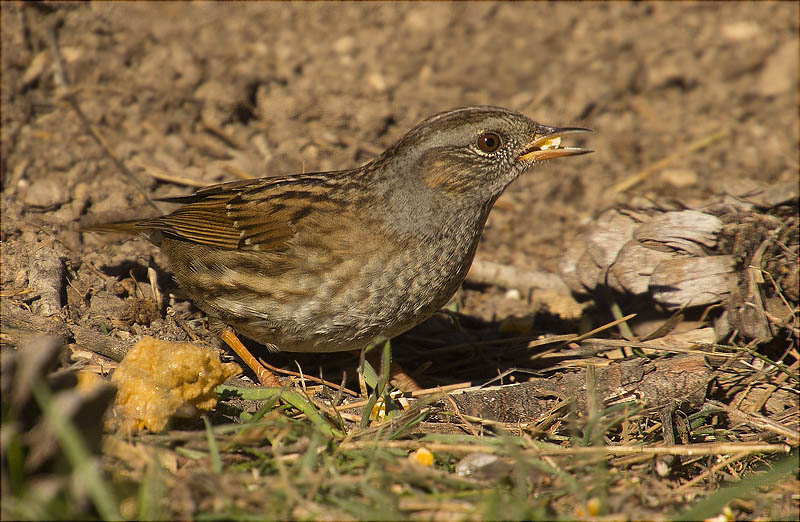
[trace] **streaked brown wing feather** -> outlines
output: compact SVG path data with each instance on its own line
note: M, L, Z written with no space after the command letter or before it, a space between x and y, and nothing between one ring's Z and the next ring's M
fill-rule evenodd
M139 226L159 231L170 236L193 242L229 249L270 251L278 249L296 234L303 221L325 212L340 209L340 205L329 197L333 186L324 182L329 178L323 174L314 174L271 179L239 181L207 187L190 196L171 198L167 200L188 204L167 215L142 222Z
M188 204L205 201L209 198L216 196L221 196L228 199L241 192L246 189L265 184L265 181L272 181L263 179L246 179L216 184L201 188L192 194L184 196L176 196L160 198L156 199L160 201L174 203Z

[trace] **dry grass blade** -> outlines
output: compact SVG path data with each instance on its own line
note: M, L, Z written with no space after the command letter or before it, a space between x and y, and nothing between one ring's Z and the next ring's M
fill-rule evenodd
M182 177L171 174L165 170L153 165L146 165L141 162L137 164L143 169L146 174L155 179L179 185L189 186L195 188L202 188L207 186L210 184L205 181Z
M791 449L790 445L780 444L718 443L706 443L704 444L678 445L673 446L659 445L638 446L634 445L579 447L557 448L530 448L521 450L523 454L542 456L592 455L598 456L607 455L672 455L689 456L746 453L789 453ZM346 450L376 448L394 448L412 450L424 446L435 452L454 454L466 454L480 452L496 454L507 454L508 449L496 445L480 444L459 444L425 443L414 441L353 441L341 444L340 448Z
M637 316L637 314L633 313L619 318L600 327L594 329L581 335L576 336L564 341L553 347L536 353L528 358L532 360L543 357L546 355L559 350L573 342L576 343L592 337L593 336L601 332L626 322Z
M726 405L716 401L707 401L706 405L710 407L717 408L727 413L737 420L759 429L767 430L786 438L789 444L797 447L800 443L800 434L797 430L793 430L759 414L745 412L731 406Z
M643 181L654 172L665 167L674 161L689 154L699 151L720 140L727 138L731 133L726 129L700 138L671 154L647 166L634 175L627 178L610 189L615 192L623 192L629 189Z

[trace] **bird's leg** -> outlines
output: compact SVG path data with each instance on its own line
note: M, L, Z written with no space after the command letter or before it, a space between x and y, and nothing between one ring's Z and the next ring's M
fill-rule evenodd
M231 348L242 360L248 366L253 370L261 384L268 387L280 387L281 385L276 376L262 365L258 361L243 344L238 338L232 328L226 326L219 336L221 340Z
M409 392L422 389L419 385L400 365L393 361L390 361L389 370L389 383L396 388L403 392ZM378 349L371 349L374 347L380 347L385 341L385 339L377 339L371 342L365 353L365 357L374 368L379 371L383 371L382 364L382 350Z
M421 390L422 388L400 365L393 361L392 360L390 367L389 382L398 389L404 392L409 392Z

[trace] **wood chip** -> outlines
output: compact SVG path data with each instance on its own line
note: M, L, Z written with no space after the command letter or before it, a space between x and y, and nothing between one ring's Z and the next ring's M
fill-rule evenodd
M731 255L708 257L685 257L663 261L656 267L656 271L650 279L649 289L652 297L668 310L673 310L688 306L703 306L719 302L727 298L737 280L734 273L735 261Z

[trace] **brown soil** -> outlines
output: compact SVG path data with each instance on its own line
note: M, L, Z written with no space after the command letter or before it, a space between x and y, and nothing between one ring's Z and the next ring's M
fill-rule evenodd
M148 264L158 269L160 283L173 290L165 257L143 239L122 243L76 232L81 217L153 214L138 190L93 139L57 84L48 27L54 27L70 91L109 150L153 197L186 193L192 188L155 180L146 173L155 169L208 184L243 174L258 176L353 167L370 159L422 118L457 105L494 104L519 110L549 124L588 126L596 132L583 140L596 154L560 161L530 173L510 186L489 219L479 257L524 268L554 271L565 245L602 209L639 198L698 200L750 179L765 183L792 180L797 174L797 4L440 4L409 7L401 4L359 5L256 4L222 5L146 4L39 5L25 8L4 2L2 81L3 288L6 295L48 284L28 280L31 253L51 246L66 263L68 289L60 303L73 321L95 325L123 311L130 320L111 325L133 333L188 338L171 320L138 321L133 296L118 281L132 275L143 284ZM503 291L479 289L479 295L462 297L462 313L489 320L526 312L526 304L505 298ZM673 159L627 191L614 191L613 186L670 155ZM682 153L692 142L724 134L702 150ZM172 299L177 316L182 319L193 309ZM36 309L36 295L22 295Z
M154 171L208 185L242 175L259 176L350 168L368 161L420 120L436 112L460 106L490 104L515 109L547 124L590 127L595 132L574 143L596 150L594 154L558 161L528 173L509 187L490 216L478 257L523 268L554 272L565 247L601 210L636 199L698 201L749 181L767 184L796 179L798 170L798 3L515 3L357 4L257 3L213 4L157 3L27 4L2 2L2 309L30 308L36 317L57 306L69 325L68 339L104 333L126 347L145 334L173 340L198 340L217 346L200 313L181 297L170 277L167 259L144 239L121 240L77 231L81 219L143 216L156 212L111 157L125 165L150 197L186 194L193 188L153 178ZM529 304L495 288L469 287L459 295L461 327L488 328L485 323L531 312ZM410 344L444 328L456 336L452 323L440 319L410 333ZM165 302L161 309L152 306L147 267L153 268ZM639 183L619 192L615 185L656 164ZM69 86L60 86L52 49L55 40ZM105 151L90 134L95 131L109 151ZM68 94L88 119L83 123ZM708 137L708 146L691 147Z
M32 252L51 247L65 263L68 285L59 302L73 322L97 328L102 324L127 341L127 332L188 340L187 328L214 345L201 324L182 320L201 317L181 298L169 301L176 315L143 317L133 281L147 283L146 266L156 267L163 290L174 291L165 257L143 239L122 242L77 231L79 219L153 214L138 190L95 141L57 84L49 28L54 27L69 89L94 130L152 197L188 193L192 188L154 179L146 173L157 170L205 184L236 178L236 173L257 176L353 167L368 160L427 115L456 106L490 104L514 108L548 124L588 126L596 131L581 142L597 152L539 168L514 183L499 201L488 222L478 257L523 268L554 271L566 244L601 210L636 198L698 200L751 180L767 183L794 179L797 172L797 4L754 4L435 4L412 8L399 4L362 5L248 4L233 5L135 4L25 7L3 3L2 82L3 167L2 284L6 295L57 283L29 281ZM490 321L532 312L532 305L494 289L477 288L460 297L462 314ZM614 191L615 185L668 156L673 159L627 191ZM35 292L19 297L41 313ZM711 144L695 152L686 148L710 136Z

